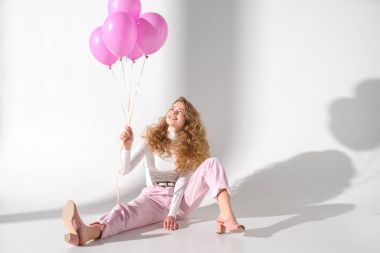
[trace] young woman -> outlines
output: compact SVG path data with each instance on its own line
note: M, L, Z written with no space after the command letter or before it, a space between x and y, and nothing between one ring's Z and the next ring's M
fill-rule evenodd
M65 237L65 241L78 246L95 239L105 238L127 230L144 226L162 221L163 227L168 230L178 230L177 220L186 218L194 209L198 207L209 188L221 211L216 219L217 228L216 233L223 233L227 230L234 232L243 232L245 228L237 223L230 201L230 191L223 165L215 158L209 156L209 147L205 131L198 112L190 102L183 97L179 97L171 106L165 117L161 117L158 123L148 127L142 142L130 152L134 137L132 129L128 127L123 131L120 137L123 143L123 167L120 173L124 175L132 171L141 160L145 157L146 185L139 196L131 202L118 204L108 213L88 225L81 220L75 204L71 200L66 203L62 213L63 221L69 232Z

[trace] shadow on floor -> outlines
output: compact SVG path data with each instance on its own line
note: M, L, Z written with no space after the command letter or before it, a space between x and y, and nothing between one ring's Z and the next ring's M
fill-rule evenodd
M286 215L294 216L267 227L261 228L246 228L245 236L252 237L267 237L285 229L308 222L319 221L346 213L354 209L354 205L345 203L339 204L323 204L323 202L334 198L342 193L350 186L350 182L355 173L350 160L343 152L332 150L325 151L304 153L260 170L244 178L231 187L232 195L232 202L236 216L240 218L268 217ZM181 228L186 228L196 223L214 220L218 213L217 204L213 204L199 208L189 217L193 218L181 221ZM59 217L61 210L50 210L37 212L0 216L0 223L42 219ZM143 235L141 234L162 226L158 223L153 225L126 232L111 238L94 242L94 244L127 240L135 240L167 235L166 234L152 235ZM80 214L90 213L101 209L104 213L104 207L111 203L103 202L96 205L80 207Z
M5 223L9 223L29 221L36 220L41 220L57 218L61 217L62 209L49 209L51 210L43 210L39 211L9 214L0 215L0 224ZM104 213L110 210L114 207L116 203L114 198L104 199L105 200L95 202L90 204L84 205L77 203L77 205L81 215L99 214ZM141 188L135 187L140 190L137 190L127 195L121 195L121 200L128 202L135 198L139 195L140 191L143 187L141 184ZM62 208L63 208L65 203L62 203Z
M301 154L282 162L277 163L250 175L239 181L231 188L232 192L232 203L237 217L241 218L264 217L287 215L294 215L294 216L271 226L264 228L247 228L245 235L251 237L266 237L280 231L303 223L322 220L344 214L354 209L354 204L320 204L339 195L350 186L350 182L355 173L354 169L349 158L343 152L332 150L317 152L309 152ZM215 219L218 214L218 206L215 204L203 207L200 207L191 217L199 217L201 222ZM190 222L184 226L192 225L195 222Z
M117 242L124 241L131 241L135 240L148 239L165 236L170 235L170 232L166 232L157 234L158 233L152 234L143 234L145 233L160 229L162 228L161 224L160 223L156 223L151 225L138 228L123 232L107 238L100 240L96 240L86 244L84 247L90 247L102 245L104 244ZM71 252L75 252L76 250L80 250L80 248L73 248Z

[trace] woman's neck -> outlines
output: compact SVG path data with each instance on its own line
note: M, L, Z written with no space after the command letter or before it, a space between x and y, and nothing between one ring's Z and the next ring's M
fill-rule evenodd
M167 137L171 140L176 140L177 136L177 134L172 128L168 127L167 133Z

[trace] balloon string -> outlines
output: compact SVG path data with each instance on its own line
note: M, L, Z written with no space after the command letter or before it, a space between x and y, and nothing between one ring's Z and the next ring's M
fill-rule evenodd
M121 203L120 202L120 182L119 171L117 171L116 176L116 188L117 200L117 204ZM128 116L126 112L125 111L125 106L123 100L123 92L121 92L121 99L123 114L125 118L125 121L128 121ZM123 143L121 143L121 145L119 153L119 157L121 169L122 171L122 167L123 167L121 154L123 146ZM111 68L113 79L115 84L117 83L114 70ZM123 72L123 76L125 81L125 78L123 64L122 63Z
M124 62L122 58L120 58L120 60L122 64L123 82L125 86L129 85L127 83L125 71ZM130 102L128 100L128 105L127 118L127 122L130 122L129 113L130 115L130 110L129 106Z
M123 100L123 95L122 98L122 105L123 113L128 124L129 126L131 123L131 121L133 113L134 106L138 92L141 82L143 72L146 60L149 56L145 56L140 72L138 81L137 82L137 86L134 94L132 104L131 101L132 86L133 80L132 81L133 73L133 67L134 63L135 62L131 61L130 75L129 78L130 82L129 83L129 88L128 107L127 114L125 111L125 106ZM116 173L116 184L117 200L117 204L121 203L120 202L120 176L119 178L120 173L123 169L122 154L123 147L123 143L121 143L119 155L120 164L121 166L120 170ZM121 57L121 59L123 76L124 83L127 87L127 83L126 81L124 63L122 59ZM114 81L116 83L115 73L114 72L112 68L111 68Z
M126 81L124 67L124 62L121 57L120 60L122 64L122 69L124 84Z
M125 111L125 106L123 102L123 97L121 93L121 102L123 113L123 114L125 117L126 122L128 120L127 113ZM114 70L111 68L111 70L113 78L115 84L117 83Z
M128 124L132 123L131 122L132 117L133 113L133 109L134 109L135 102L138 92L140 85L143 72L146 60L148 57L149 56L145 56L142 66L141 70L140 71L139 78L137 82L137 87L136 87L134 96L132 102L130 115Z
M120 165L120 169L121 170L117 171L116 176L116 184L117 200L117 204L121 203L120 202L120 184L119 182L120 178L119 176L120 172L118 171L122 171L123 167L122 156L123 143L121 143L119 154Z
M129 87L128 104L128 112L129 118L128 122L132 121L130 120L131 116L131 95L132 91L133 77L133 69L134 61L131 60L130 66Z

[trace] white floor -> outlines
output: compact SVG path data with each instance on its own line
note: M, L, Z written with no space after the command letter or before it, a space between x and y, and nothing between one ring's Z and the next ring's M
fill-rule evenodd
M263 215L264 208L255 207L254 201L243 203L240 197L235 197L234 204L239 221L246 226L247 231L243 234L229 234L219 235L214 232L215 225L212 219L217 213L217 207L213 205L200 207L190 219L180 222L180 229L173 232L167 232L158 224L125 232L108 239L100 240L89 244L84 247L73 247L63 242L64 227L59 217L60 210L53 210L44 212L14 215L0 216L0 253L17 252L52 252L56 253L63 252L205 252L303 252L311 253L315 252L332 253L342 252L347 253L376 253L380 252L380 216L378 200L370 200L365 198L367 191L379 190L379 184L375 181L368 185L356 188L328 202L317 204L279 208L272 205L272 213L268 208L267 215ZM83 215L85 221L91 221L100 214L91 214ZM265 202L256 201L261 205Z

